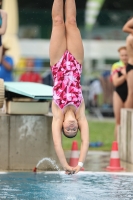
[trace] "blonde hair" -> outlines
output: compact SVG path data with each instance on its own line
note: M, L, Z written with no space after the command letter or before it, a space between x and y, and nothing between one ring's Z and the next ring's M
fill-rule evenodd
M122 46L118 48L118 52L120 52L122 50L127 50L126 46Z

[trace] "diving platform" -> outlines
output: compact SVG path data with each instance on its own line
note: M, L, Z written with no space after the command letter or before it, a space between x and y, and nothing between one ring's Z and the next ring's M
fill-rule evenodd
M52 99L53 94L52 93L52 87L50 86L39 83L23 82L4 82L5 94L5 101L6 113L9 114L30 114L34 115L43 114L47 114L49 111L50 102Z
M14 94L18 94L24 97L28 97L36 100L44 99L42 100L51 99L52 99L52 87L50 86L39 83L23 82L4 82L5 90L6 92L13 93L12 96L17 96Z

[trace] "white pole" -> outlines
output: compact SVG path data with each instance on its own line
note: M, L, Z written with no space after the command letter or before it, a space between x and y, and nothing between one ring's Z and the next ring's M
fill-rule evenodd
M93 30L92 29L96 21L98 15L103 4L105 0L87 0L86 6L86 10L85 15L86 25L89 30Z

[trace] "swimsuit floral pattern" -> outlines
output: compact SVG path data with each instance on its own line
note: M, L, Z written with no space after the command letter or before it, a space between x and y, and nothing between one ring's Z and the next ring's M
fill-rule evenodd
M80 105L82 101L83 97L80 83L80 79L82 71L82 68L81 63L80 65L69 51L66 51L58 63L51 67L51 69L54 81L53 92L53 99L58 106L62 109L66 106L70 104L75 106L78 108Z

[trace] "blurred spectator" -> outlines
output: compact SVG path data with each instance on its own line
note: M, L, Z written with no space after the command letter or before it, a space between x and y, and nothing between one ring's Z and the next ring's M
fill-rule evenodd
M120 59L121 60L113 64L111 72L111 79L113 84L115 88L114 92L113 93L113 106L115 117L115 124L116 122L115 129L115 140L117 140L117 137L118 127L120 123L120 110L125 107L125 103L127 99L128 91L126 78L127 76L126 72L126 68L128 60L127 49L125 46L123 46L118 49Z
M42 76L43 82L43 84L50 85L48 86L53 86L53 80L51 70L47 70Z
M110 70L105 70L101 75L100 79L99 77L100 80L103 92L103 104L111 106L109 105L112 105L113 95L113 85L111 81L110 80Z
M21 75L26 71L26 59L24 58L20 58L16 66L16 75L20 76Z
M127 99L125 105L126 108L133 108L133 17L131 17L125 24L123 28L123 31L129 34L126 39L126 45L128 57L128 62L126 68L126 77L128 88L128 94Z
M27 71L21 75L20 80L20 81L25 82L29 82L42 83L42 79L39 73L35 72L34 69L34 60L32 59L27 59L26 65L26 69Z
M13 81L13 77L12 73L14 64L13 61L12 57L5 55L7 50L8 50L8 48L4 46L3 45L2 54L2 60L0 66L0 78L1 78L5 81Z
M34 61L35 71L39 72L42 71L44 66L43 59L36 58L35 60L34 58Z
M98 106L99 102L98 104L98 98L101 93L102 93L102 89L99 79L94 79L90 81L89 88L89 98L88 96L89 100L89 106L92 107L90 106L94 107L98 107L99 105Z

